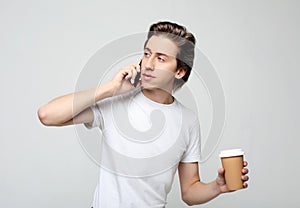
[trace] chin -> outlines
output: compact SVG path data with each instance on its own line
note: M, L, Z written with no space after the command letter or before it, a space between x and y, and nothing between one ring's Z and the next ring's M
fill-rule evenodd
M152 83L146 81L142 81L141 86L145 89L152 89L156 88L156 85Z
M146 84L148 85L141 84L143 85L141 85L142 89L153 91L154 90L160 90L170 93L173 91L167 90L167 89L160 86L150 85Z
M143 84L141 85L142 89L153 90L158 88L152 85L147 84Z

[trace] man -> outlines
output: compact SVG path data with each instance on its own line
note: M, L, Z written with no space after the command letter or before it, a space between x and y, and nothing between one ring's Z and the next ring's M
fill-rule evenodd
M172 96L172 92L179 89L188 79L192 68L194 57L195 37L182 26L169 22L159 22L151 26L144 47L144 56L139 64L133 64L120 70L112 80L94 89L70 94L59 97L53 100L39 109L38 114L42 124L49 126L63 126L73 124L84 123L87 128L99 127L104 137L103 156L105 165L101 168L98 186L95 192L93 204L93 208L132 207L165 207L167 195L170 190L176 170L178 170L183 201L188 205L192 205L204 203L228 191L224 177L224 169L219 169L217 179L208 184L201 182L198 170L198 163L200 155L200 131L199 124L196 114L182 105ZM246 161L242 173L243 186L247 188L248 173ZM133 130L128 131L122 127L122 120L130 119L124 123L133 126ZM161 112L156 116L152 116L155 111ZM73 107L73 99L76 98L76 102ZM124 108L127 113L124 117Z

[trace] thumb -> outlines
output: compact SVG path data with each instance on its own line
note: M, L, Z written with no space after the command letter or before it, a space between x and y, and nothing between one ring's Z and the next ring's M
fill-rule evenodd
M224 175L225 173L225 169L224 168L220 168L218 171L218 173L217 180L216 180L218 185L224 185L225 183L225 179Z
M223 177L225 173L225 169L224 168L220 168L218 171L218 176L219 176Z
M141 81L138 81L135 87L140 87L141 85Z
M225 176L224 177L225 171L225 169L224 168L220 168L218 171L218 177L217 175L218 180L224 180Z

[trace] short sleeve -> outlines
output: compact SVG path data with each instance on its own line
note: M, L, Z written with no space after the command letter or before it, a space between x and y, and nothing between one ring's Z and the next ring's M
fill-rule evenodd
M84 126L89 129L91 129L95 127L100 127L102 130L103 126L103 117L98 104L97 103L95 104L90 107L93 113L94 118L92 122L86 123L84 123Z
M194 125L191 129L189 133L189 138L186 150L183 155L181 161L181 162L185 163L198 162L200 161L201 151L201 140L200 127L198 119L197 119Z

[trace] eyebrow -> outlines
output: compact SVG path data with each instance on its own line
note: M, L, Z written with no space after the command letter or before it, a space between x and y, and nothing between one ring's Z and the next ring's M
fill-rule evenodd
M161 55L168 57L170 56L168 55L163 53L155 52L156 54ZM152 52L152 50L150 48L147 47L143 49L146 50L148 50L151 54Z

